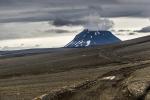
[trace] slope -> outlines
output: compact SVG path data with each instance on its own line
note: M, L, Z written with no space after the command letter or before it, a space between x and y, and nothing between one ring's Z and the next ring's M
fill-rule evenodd
M34 55L18 57L4 58L6 59L0 58L0 98L3 100L20 100L30 100L34 98L42 98L42 100L82 100L86 99L91 100L99 100L100 97L103 100L133 100L142 98L149 98L149 75L147 71L150 66L150 36L140 38L115 44L85 48L78 48L72 49L64 48L63 52L56 52L42 53ZM141 92L137 92L139 88ZM140 85L135 85L138 83ZM145 76L145 78L142 77Z

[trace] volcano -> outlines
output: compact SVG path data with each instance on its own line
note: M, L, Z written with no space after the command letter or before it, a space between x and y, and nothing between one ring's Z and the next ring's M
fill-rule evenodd
M69 43L64 47L71 48L75 48L86 47L98 45L112 44L113 43L121 42L121 40L114 35L109 31L91 31L87 29L83 30L82 32L75 36L75 38Z

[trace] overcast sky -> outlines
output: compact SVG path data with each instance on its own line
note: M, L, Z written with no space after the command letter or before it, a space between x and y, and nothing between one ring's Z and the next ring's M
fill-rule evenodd
M57 41L61 42L59 46L61 46L72 39L77 33L83 30L83 26L88 22L87 16L93 12L96 12L99 16L101 18L106 18L112 21L113 21L114 25L111 30L119 37L124 40L141 36L150 35L150 20L149 22L150 14L150 0L0 0L0 47L13 46L12 44L8 43L8 40L17 39L22 39L45 38L50 38L51 40L55 38L57 42L57 46L56 45L56 42L50 43L52 45L47 47L50 47L55 46L57 47L59 43ZM63 38L66 39L66 42L62 43L61 39L59 38ZM41 43L36 43L38 44L38 46L43 44ZM29 44L32 44L31 40ZM37 45L33 43L33 45ZM49 42L51 41L46 41Z

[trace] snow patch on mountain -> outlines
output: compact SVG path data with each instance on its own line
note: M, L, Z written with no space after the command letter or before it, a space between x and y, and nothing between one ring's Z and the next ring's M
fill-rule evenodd
M86 46L89 46L91 42L92 41L88 40Z

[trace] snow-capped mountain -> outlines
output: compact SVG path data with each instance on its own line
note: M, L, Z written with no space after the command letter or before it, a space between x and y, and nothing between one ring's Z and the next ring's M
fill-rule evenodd
M121 40L114 35L109 31L90 31L87 29L85 30L82 31L82 32L75 36L75 38L69 43L64 47L72 48L85 47L97 45L111 44L112 43L120 42Z

